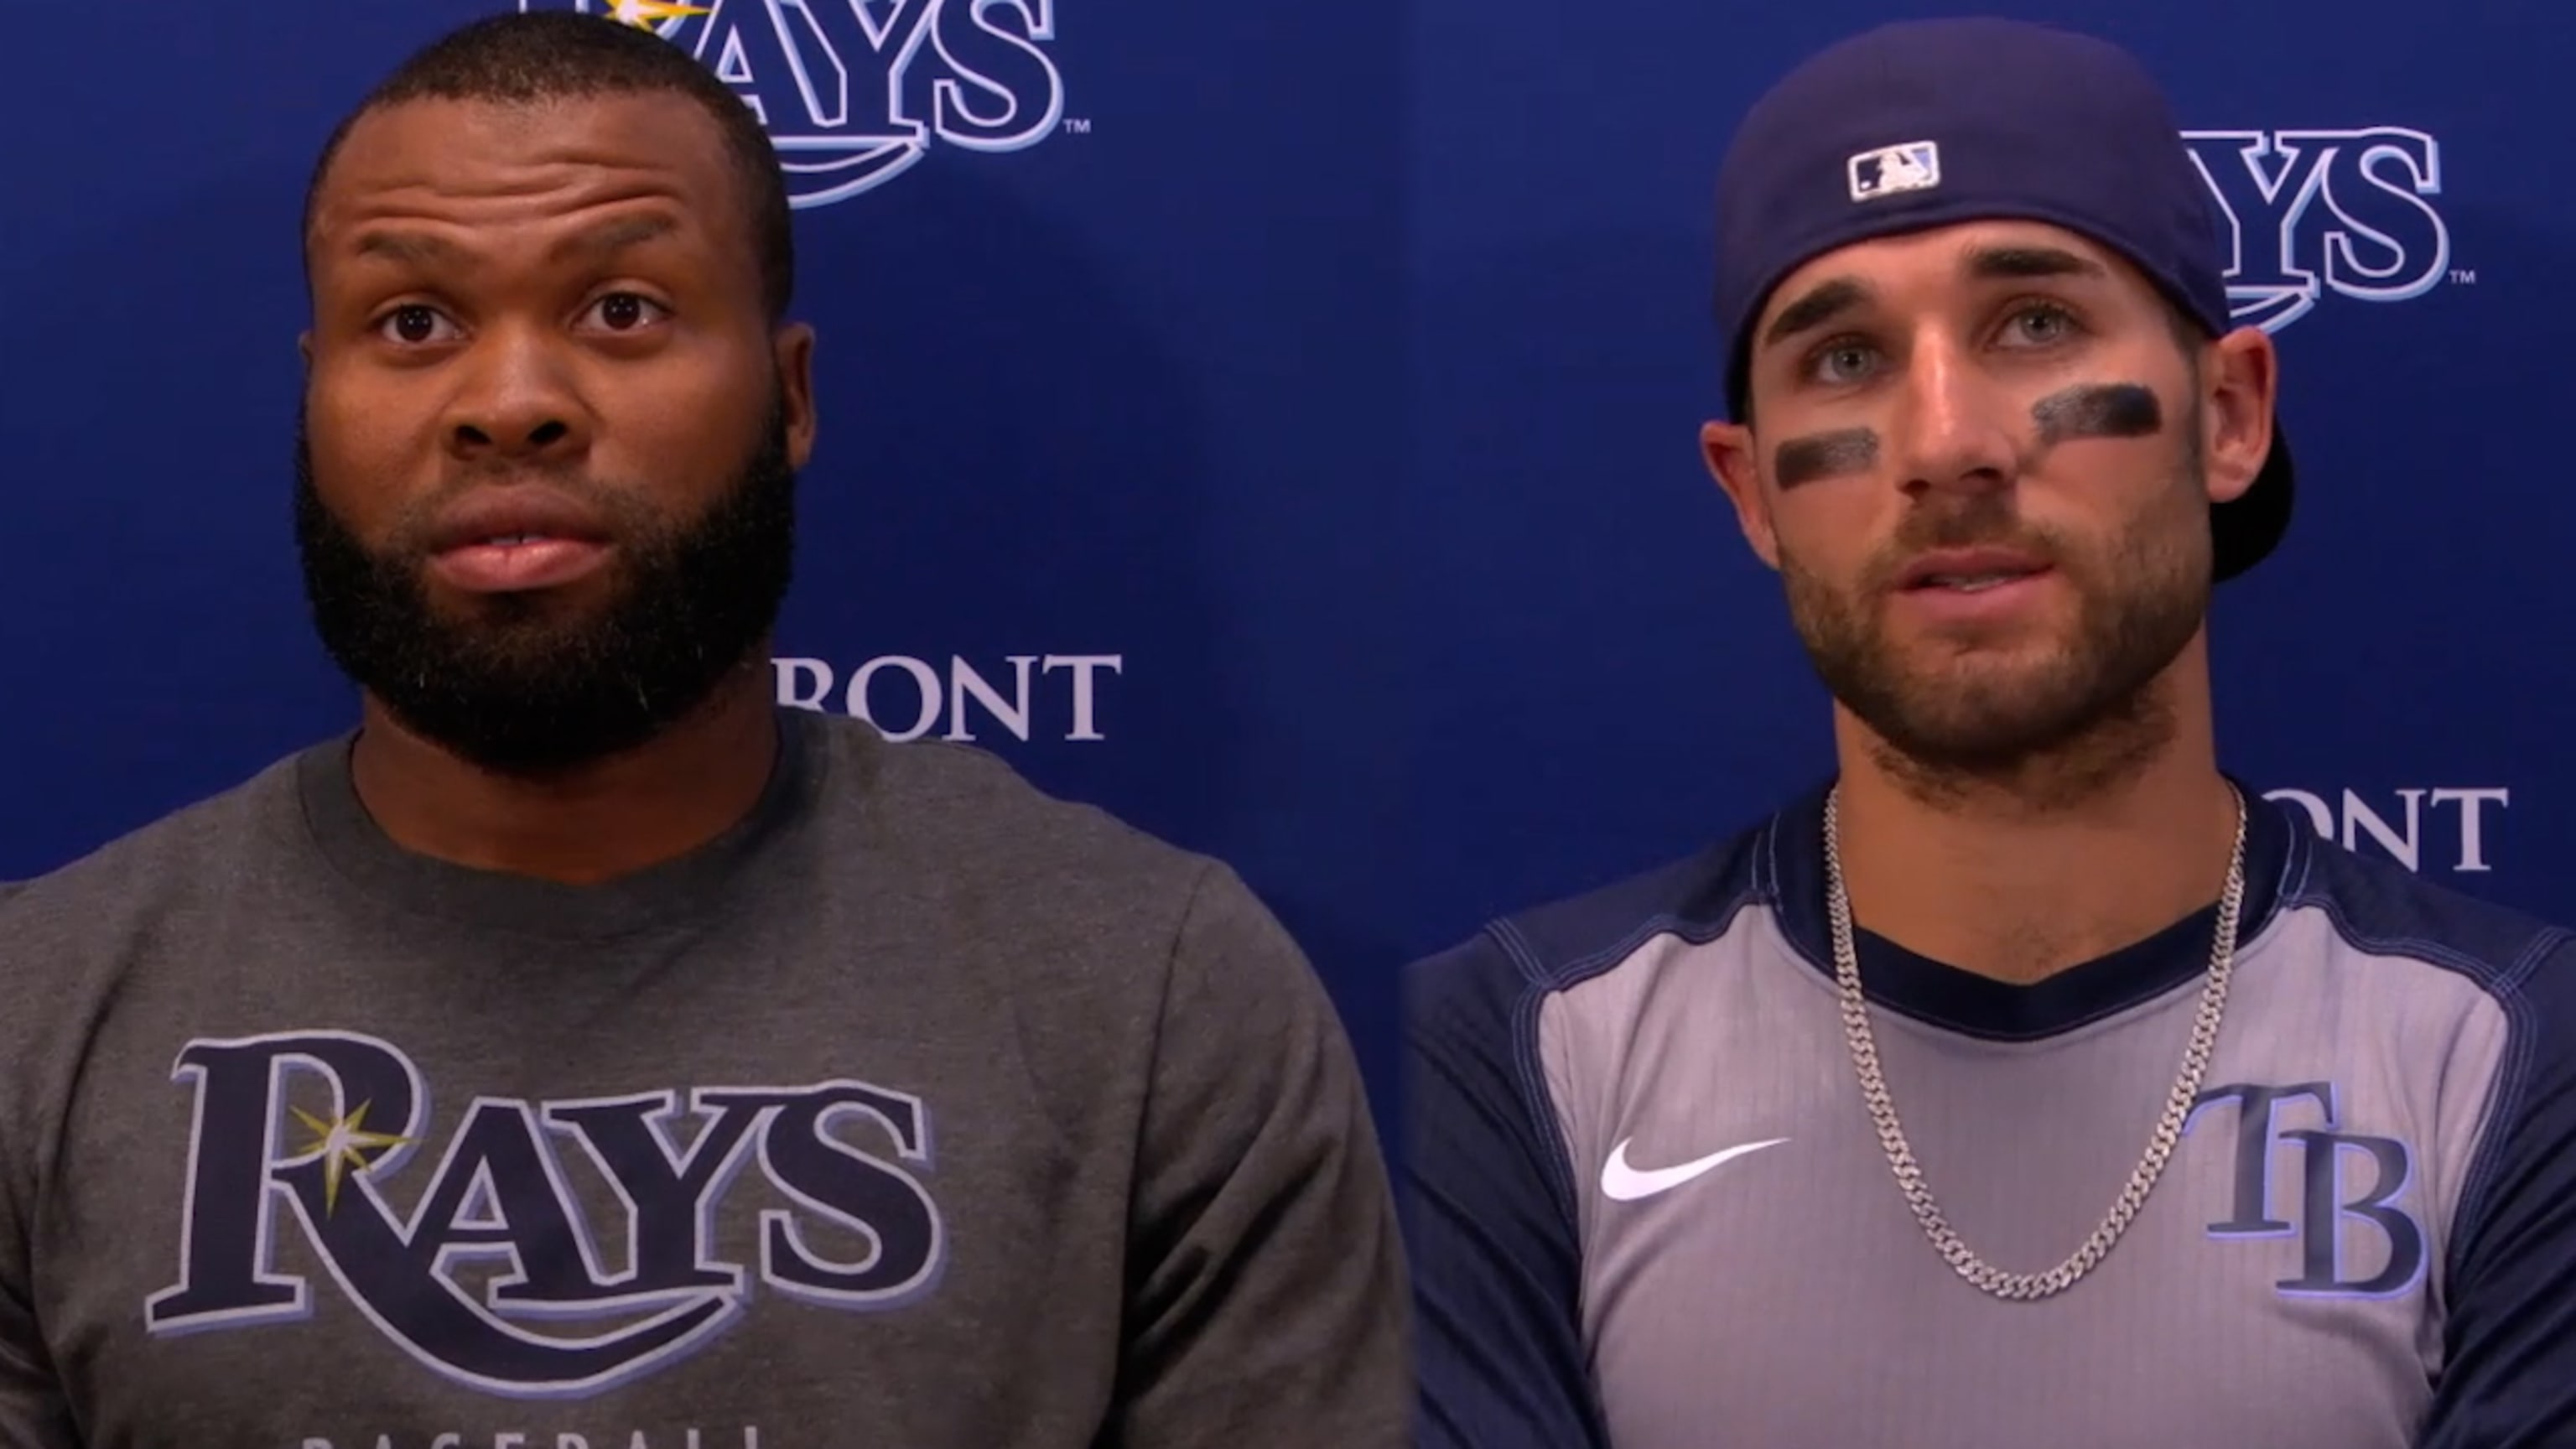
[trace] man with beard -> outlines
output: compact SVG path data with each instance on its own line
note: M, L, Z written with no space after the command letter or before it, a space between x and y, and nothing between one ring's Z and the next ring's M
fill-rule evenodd
M1697 858L1507 920L1417 968L1411 990L1411 1218L1425 1445L1479 1449L1907 1445L1907 1449L2464 1448L2565 1444L2576 1421L2576 955L2565 934L2320 841L2217 764L2204 627L2214 585L2263 559L2286 528L2292 473L2274 419L2275 353L2263 332L2230 326L2215 213L2154 81L2106 43L2014 22L1897 23L1808 61L1752 108L1718 180L1719 309L1733 420L1704 428L1704 452L1833 696L1834 777Z
M816 437L810 331L786 322L793 260L780 168L754 117L705 67L646 31L562 12L479 22L425 50L364 103L318 165L305 236L313 303L295 517L319 634L364 695L359 726L23 889L0 918L0 1440L14 1446L240 1445L1012 1449L1401 1444L1410 1384L1392 1203L1347 1043L1321 984L1274 921L1228 870L1034 790L991 756L773 704L767 638L789 576L793 482Z

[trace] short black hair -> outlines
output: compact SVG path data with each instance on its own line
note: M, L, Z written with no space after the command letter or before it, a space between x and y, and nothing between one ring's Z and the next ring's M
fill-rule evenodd
M719 126L745 201L765 306L773 324L784 317L793 297L795 269L790 205L777 153L757 115L701 61L650 31L602 16L566 11L512 11L469 22L415 53L365 97L329 136L309 180L302 217L308 252L317 200L330 167L353 127L369 113L404 102L427 99L523 104L611 95L670 93L695 99Z

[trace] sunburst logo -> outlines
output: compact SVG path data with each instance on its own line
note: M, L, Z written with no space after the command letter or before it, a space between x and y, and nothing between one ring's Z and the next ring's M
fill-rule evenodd
M654 28L667 21L709 14L712 7L667 3L662 0L612 0L601 12L608 17L638 28Z
M344 1117L326 1122L299 1108L290 1109L312 1135L301 1151L306 1156L320 1155L324 1161L326 1214L336 1212L337 1198L345 1176L363 1175L373 1164L368 1154L409 1144L412 1138L370 1131L364 1126L370 1103L362 1103Z
M1065 119L1065 86L1053 57L1055 0L706 0L518 0L521 10L564 9L601 15L652 32L693 55L742 96L770 135L786 175L792 205L807 208L839 202L879 187L923 160L937 146L990 154L1026 150L1061 132L1088 133L1088 122Z

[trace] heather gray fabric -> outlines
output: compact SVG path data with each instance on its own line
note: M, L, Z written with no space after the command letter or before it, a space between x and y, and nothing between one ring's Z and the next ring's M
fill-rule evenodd
M1823 908L1820 789L1704 854L1573 899L1509 916L1409 972L1409 1206L1424 1449L2176 1449L2519 1449L2576 1444L2576 956L2567 932L2354 855L2257 800L2236 980L2211 1067L2169 1168L2110 1257L2060 1296L2000 1302L1960 1279L1909 1211L1863 1102L1838 1006ZM1991 982L1858 930L1862 980L1891 1093L1938 1204L1972 1250L2010 1272L2053 1269L2097 1227L2145 1149L2180 1066L2214 934L2215 908L2031 987Z
M692 858L611 885L575 890L409 857L373 828L348 785L344 741L313 750L13 894L0 913L0 1252L0 1442L13 1445L612 1449L1060 1449L1399 1445L1409 1390L1398 1241L1359 1081L1332 1006L1293 944L1229 870L1033 790L992 757L944 743L888 745L861 723L783 711L784 762L754 818Z
M1878 1444L1902 1424L1907 1445L2029 1445L2035 1416L2087 1427L2085 1445L2404 1449L2440 1360L2440 1272L2424 1248L2445 1239L2506 1038L2503 1011L2467 979L2439 967L2349 948L2317 909L2282 912L2247 948L2208 1085L2182 1151L2114 1253L2070 1293L2032 1305L2000 1302L1970 1289L1933 1249L1902 1198L1857 1092L1831 980L1793 960L1770 913L1748 910L1725 936L1698 946L1661 936L1609 971L1551 997L1541 1014L1542 1055L1572 1162L1592 1169L1580 1193L1584 1326L1619 1449L1697 1449L1720 1422L1727 1442L1764 1445ZM2194 981L2111 1018L2037 1042L1979 1040L1883 1010L1872 1016L1890 1090L1942 1211L1971 1248L2011 1272L2053 1268L2094 1229L2135 1166L2176 1075L2201 983ZM2403 1196L2407 1243L2366 1218L2341 1217L2332 1245L2295 1234L2307 1176L2340 1150L2334 1205L2365 1196L2377 1168L2363 1134L2422 1147ZM1622 1142L1636 1167L1678 1165L1731 1146L1785 1138L1652 1196L1622 1203L1604 1195L1601 1169ZM2282 1293L2330 1245L2311 1298ZM2318 1128L2344 1133L2344 1148L2280 1135ZM2239 1175L2247 1152L2262 1153L2269 1179Z

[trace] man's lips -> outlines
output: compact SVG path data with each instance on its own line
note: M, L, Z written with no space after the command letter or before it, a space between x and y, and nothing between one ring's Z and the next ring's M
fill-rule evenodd
M435 574L452 587L475 593L525 592L568 584L592 573L608 561L611 545L571 539L530 538L524 541L469 544L434 555L429 566Z
M2006 548L1986 547L1930 551L1913 558L1896 579L1899 590L1947 589L1972 592L2025 579L2049 571L2046 561L2030 553Z
M440 512L430 532L431 570L452 587L479 593L519 592L559 586L586 576L605 564L613 548L607 527L597 511L555 490L525 485L476 489Z

